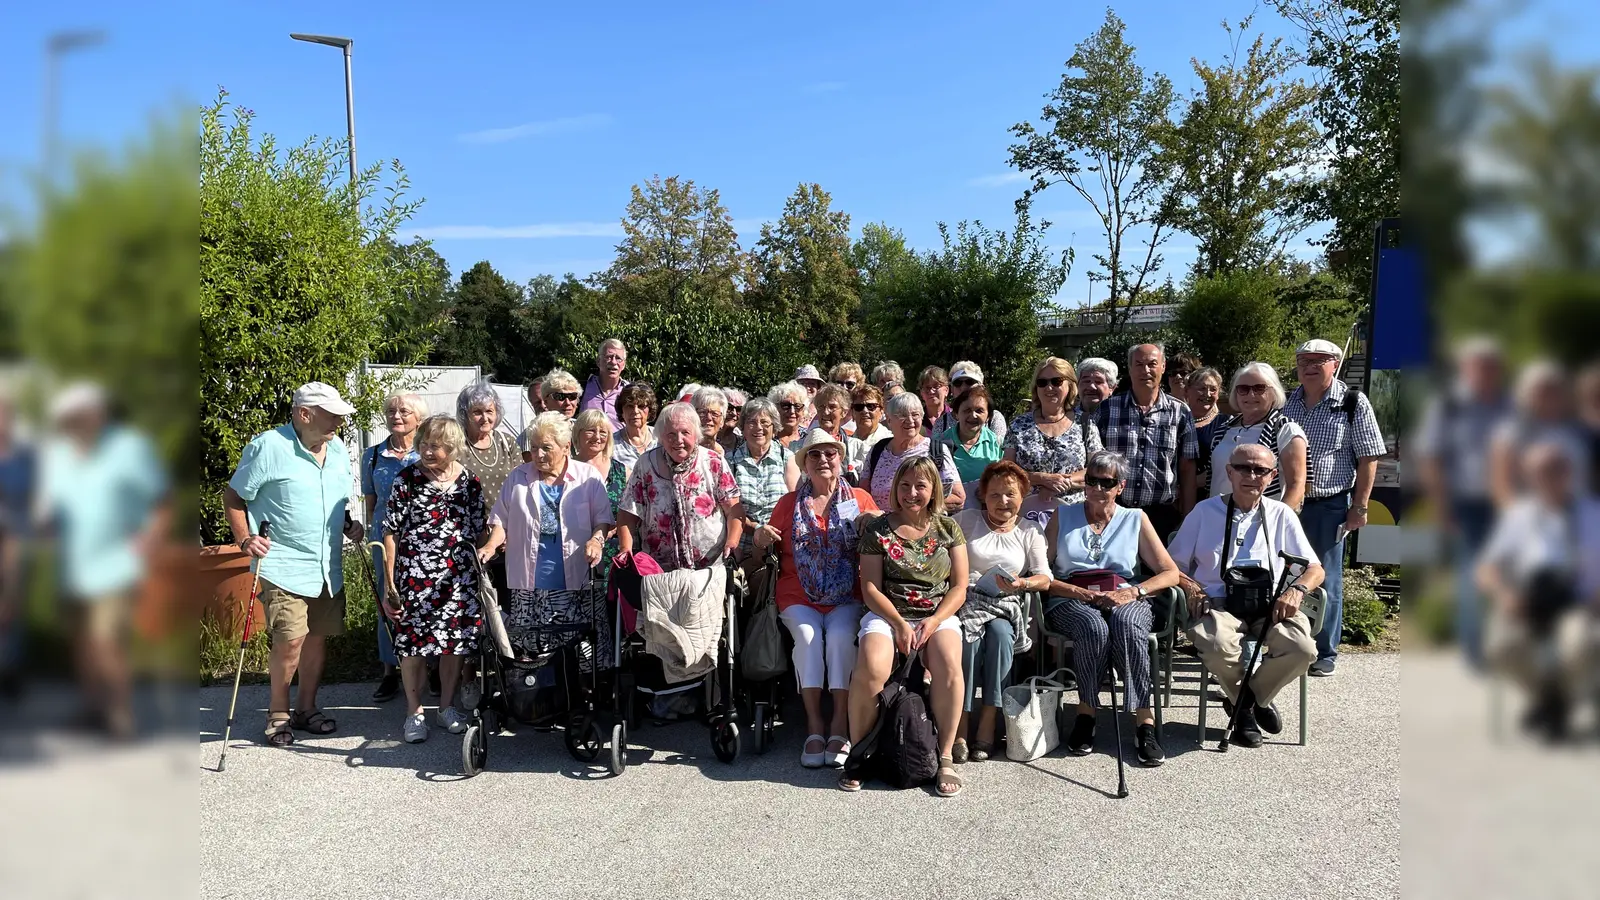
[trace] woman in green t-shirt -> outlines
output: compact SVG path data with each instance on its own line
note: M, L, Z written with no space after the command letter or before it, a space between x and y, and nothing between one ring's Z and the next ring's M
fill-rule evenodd
M961 790L961 780L953 769L952 750L963 706L962 631L957 612L964 602L969 575L964 533L953 519L943 514L944 499L939 470L926 456L907 458L897 469L890 495L890 514L875 518L863 527L859 541L861 593L867 609L858 634L858 657L849 692L851 745L863 740L876 721L878 696L891 674L897 654L919 650L932 680L930 705L939 733L939 767L936 780L939 796L953 796ZM841 790L860 791L861 782L847 774L839 780Z

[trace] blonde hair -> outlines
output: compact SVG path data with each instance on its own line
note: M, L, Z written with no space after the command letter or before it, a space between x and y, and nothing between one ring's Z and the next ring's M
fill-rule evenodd
M1071 363L1059 357L1048 356L1036 366L1030 385L1030 394L1036 411L1041 406L1037 381L1044 373L1051 372L1065 378L1063 401L1063 409L1069 411L1073 409L1077 402L1079 396L1077 376Z
M424 419L417 429L415 443L419 449L426 444L431 444L445 448L451 460L456 460L463 453L466 443L465 435L461 426L453 416L442 414L436 414Z
M572 432L575 435L596 426L604 434L605 444L604 455L609 460L614 451L614 436L609 419L603 411L598 409L591 409L580 412L573 422Z
M428 413L427 405L421 396L415 393L405 392L388 395L383 404L383 411L385 416L393 406L397 404L401 405L410 411L425 417Z
M865 380L865 376L859 364L852 362L842 362L835 365L828 373L828 381L835 383L841 383L847 380L854 381L856 386L860 386Z
M945 494L941 475L935 463L925 454L904 459L897 470L891 486L890 499L890 508L898 512L900 508L898 489L902 482L918 474L922 474L930 480L933 492L928 505L931 512L938 513L944 509Z
M538 414L525 430L525 439L527 447L531 449L543 437L548 435L554 437L558 445L570 448L573 434L573 420L568 419L558 411L549 411Z

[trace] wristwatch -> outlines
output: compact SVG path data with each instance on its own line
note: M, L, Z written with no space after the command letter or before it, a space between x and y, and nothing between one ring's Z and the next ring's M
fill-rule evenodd
M1366 515L1368 512L1368 507L1364 505L1356 506L1349 507L1351 511L1357 512L1362 515Z
M1291 583L1289 586L1290 589L1295 589L1301 592L1303 596L1308 594L1309 588L1303 584L1297 583Z
M1145 588L1141 585L1136 585L1137 595L1138 599L1143 600L1148 599L1149 595Z

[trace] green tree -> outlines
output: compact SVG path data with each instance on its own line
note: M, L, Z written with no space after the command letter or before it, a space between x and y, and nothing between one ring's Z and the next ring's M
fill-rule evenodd
M883 223L868 223L862 227L861 239L852 246L852 261L860 279L860 321L871 322L881 314L877 312L878 297L894 298L900 285L909 283L920 263L919 258L907 245L901 232ZM861 362L891 358L875 330L866 328Z
M831 210L831 196L818 185L801 183L787 201L777 224L763 224L754 256L755 281L745 298L749 307L796 321L803 341L821 366L859 359L864 340L856 315L860 302L858 273L853 266L848 214Z
M393 358L394 338L387 325L394 306L403 302L417 269L395 267L389 249L396 231L419 205L404 199L409 183L398 161L370 166L350 185L345 178L345 148L337 141L311 139L283 153L272 136L254 137L251 112L229 104L224 95L201 111L199 226L201 458L204 533L217 540L226 534L219 495L245 444L258 433L288 421L292 390L313 379L352 389L351 397L361 415L374 415L389 384L353 381L363 359Z
M1220 66L1191 60L1199 85L1177 121L1157 130L1163 168L1172 171L1172 202L1165 213L1169 224L1197 238L1200 250L1193 272L1201 277L1276 264L1283 259L1289 241L1311 224L1304 199L1315 178L1311 172L1322 163L1327 151L1313 119L1314 89L1291 75L1299 60L1277 39L1269 43L1258 34L1241 59L1242 42L1253 20L1247 16L1236 28L1224 22L1231 48Z
M989 231L981 222L960 223L953 234L943 223L939 224L942 248L919 257L895 254L891 234L878 234L889 250L887 264L872 272L866 284L868 323L885 354L898 360L909 374L928 364L947 366L957 359L973 359L985 366L986 384L1007 413L1026 395L1026 380L1039 356L1039 316L1053 309L1050 302L1070 272L1070 250L1055 258L1043 245L1043 227L1032 224L1025 207L1018 211L1015 228L1009 233Z
M1126 307L1139 301L1148 279L1164 265L1158 249L1169 235L1162 214L1167 176L1156 153L1156 137L1166 124L1175 99L1171 82L1164 74L1148 74L1136 61L1134 48L1125 41L1125 24L1109 8L1099 31L1077 45L1059 85L1046 98L1039 126L1023 121L1009 129L1020 140L1009 148L1011 165L1032 180L1018 207L1054 184L1067 184L1089 205L1105 230L1105 252L1093 254L1097 268L1088 273L1091 280L1106 283L1113 330L1119 329L1129 313Z
M399 285L400 294L387 310L387 330L392 338L382 357L374 357L373 362L389 364L427 357L449 326L449 306L453 280L448 263L427 241L419 238L405 244L389 241L383 242L391 268L412 274Z
M432 363L439 365L480 365L485 375L506 383L521 383L529 376L524 311L527 302L522 286L508 280L498 273L488 261L480 261L462 273L450 296L448 315L451 323L441 336L432 356Z
M748 258L741 248L730 216L715 189L697 187L692 180L656 176L642 186L635 185L622 223L624 238L616 247L616 257L609 268L596 276L596 282L615 302L631 309L664 304L677 309L691 296L699 301L733 305L748 273Z
M1256 360L1267 361L1277 348L1282 325L1282 317L1277 301L1280 279L1262 271L1238 271L1215 276L1198 278L1189 286L1188 295L1178 312L1174 327L1188 338L1206 364L1216 367L1228 379L1241 364Z

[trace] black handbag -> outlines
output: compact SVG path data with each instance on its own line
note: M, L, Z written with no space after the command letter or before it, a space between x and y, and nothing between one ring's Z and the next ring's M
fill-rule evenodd
M1221 564L1226 611L1244 623L1268 616L1276 599L1272 568L1258 565L1230 566L1234 545L1234 513L1236 508L1231 493L1227 499L1225 535ZM1269 565L1272 557L1271 540L1263 507L1261 511L1262 534L1267 546L1267 558Z

